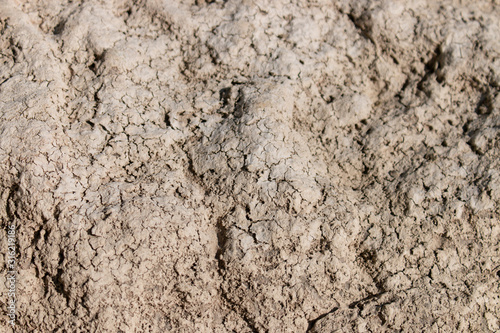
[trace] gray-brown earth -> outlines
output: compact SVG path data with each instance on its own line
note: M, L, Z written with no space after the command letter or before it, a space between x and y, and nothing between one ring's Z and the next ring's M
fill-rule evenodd
M500 7L499 1L365 1L205 0L165 1L27 1L1 0L0 5L0 249L0 275L3 283L7 273L7 227L17 224L17 332L494 332L500 330ZM1 325L8 331L6 284L1 283Z

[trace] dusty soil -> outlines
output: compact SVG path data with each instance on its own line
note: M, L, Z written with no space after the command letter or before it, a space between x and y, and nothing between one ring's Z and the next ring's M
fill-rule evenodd
M26 1L0 0L0 249L0 277L5 282L7 271L8 225L16 224L17 258L17 332L494 332L500 330L500 5L499 1L284 1L239 0L131 1ZM8 331L6 284L1 282L1 325Z

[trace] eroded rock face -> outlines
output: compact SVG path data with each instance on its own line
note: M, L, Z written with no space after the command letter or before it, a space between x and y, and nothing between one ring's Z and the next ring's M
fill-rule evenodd
M0 153L2 280L6 277L8 225L17 224L17 332L227 332L498 331L500 327L500 93L500 6L494 1L324 1L288 3L281 1L75 1L0 2ZM2 299L2 314L8 313Z

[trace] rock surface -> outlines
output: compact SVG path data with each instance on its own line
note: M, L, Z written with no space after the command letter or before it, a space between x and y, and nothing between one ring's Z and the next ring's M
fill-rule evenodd
M17 224L17 332L475 332L500 331L500 34L500 3L496 1L348 1L183 0L179 1L28 1L0 0L0 249L0 277L6 281L7 224ZM2 326L7 327L6 297L1 297Z

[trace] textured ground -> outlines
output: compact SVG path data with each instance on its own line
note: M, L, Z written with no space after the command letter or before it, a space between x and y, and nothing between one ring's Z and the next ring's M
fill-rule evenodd
M8 224L17 223L18 261L17 332L492 332L500 330L500 5L499 1L269 1L253 0L203 1L28 1L0 0L0 218L0 277L5 281ZM7 330L5 283L1 283L1 325Z

